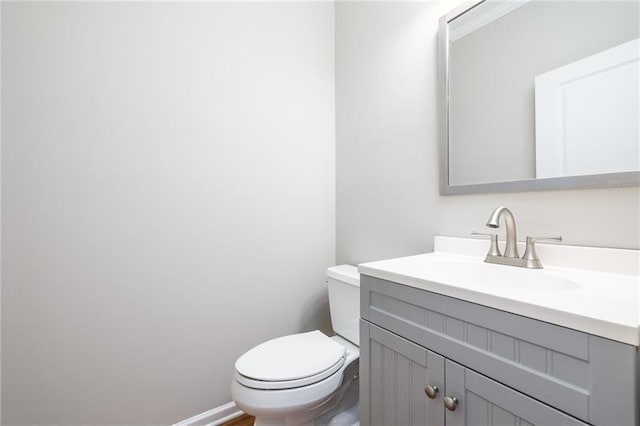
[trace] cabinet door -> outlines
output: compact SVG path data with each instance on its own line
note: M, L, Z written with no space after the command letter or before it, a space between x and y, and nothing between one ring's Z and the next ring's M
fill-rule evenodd
M365 321L361 319L360 332L360 381L361 425L421 425L444 426L444 411L442 403L444 384L444 358L398 336ZM428 398L425 390L428 385L437 387L438 391L433 399Z
M539 426L584 426L588 425L553 408L503 385L449 360L446 360L446 393L443 397L455 397L458 402L453 411L446 409L446 426L528 426L532 425Z

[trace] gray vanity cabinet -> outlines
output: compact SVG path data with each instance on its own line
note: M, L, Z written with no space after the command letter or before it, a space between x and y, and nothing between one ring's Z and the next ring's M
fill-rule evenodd
M477 426L529 425L578 426L586 424L492 380L407 340L363 320L361 324L361 368L368 369L361 376L361 424L386 426L393 425ZM452 412L444 407L444 396L454 396L460 401ZM424 389L431 386L438 390L433 398L428 397Z
M408 286L363 275L361 281L360 370L361 425L427 425L431 426L532 425L570 425L639 426L639 355L636 347ZM458 402L453 411L445 408L445 397L456 398ZM430 385L439 389L432 399L426 391Z

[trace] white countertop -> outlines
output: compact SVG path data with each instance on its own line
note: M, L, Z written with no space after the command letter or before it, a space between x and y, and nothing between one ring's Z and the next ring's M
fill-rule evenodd
M640 347L640 278L638 274L640 251L568 246L550 246L540 245L538 252L546 269L537 270L484 263L484 256L476 255L478 250L487 250L488 241L448 237L436 237L435 252L413 256L360 264L358 269L361 274L399 283L585 332ZM570 267L556 266L564 260Z

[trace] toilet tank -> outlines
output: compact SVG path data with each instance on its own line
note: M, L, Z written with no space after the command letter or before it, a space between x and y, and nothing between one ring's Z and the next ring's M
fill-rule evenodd
M346 339L359 346L360 295L360 276L355 266L347 265L341 265L328 268L327 273L327 279L330 309L332 325L335 332Z

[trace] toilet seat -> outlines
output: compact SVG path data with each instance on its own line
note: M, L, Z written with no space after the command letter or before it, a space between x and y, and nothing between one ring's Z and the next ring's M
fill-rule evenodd
M344 364L346 358L341 358L335 365L321 373L304 378L287 381L269 381L257 380L246 377L236 372L236 380L241 384L247 387L260 390L276 390L297 388L313 384L323 380L337 372Z
M256 389L272 390L296 388L313 384L325 379L338 371L344 365L347 352L346 348L317 330L310 332L286 336L274 339L257 346L244 354L237 360L235 366L236 371L235 378L242 385Z

